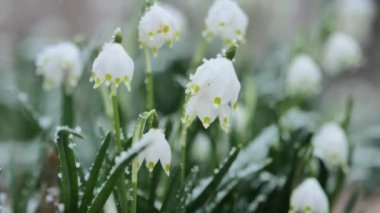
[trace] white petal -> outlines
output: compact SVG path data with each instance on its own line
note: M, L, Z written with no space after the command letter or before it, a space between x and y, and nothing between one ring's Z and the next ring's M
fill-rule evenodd
M116 43L107 43L103 46L102 50L94 61L93 66L93 77L95 81L95 87L97 87L103 83L105 83L105 86L109 86L113 84L117 86L123 82L128 88L131 80L132 80L134 71L134 65L133 61L128 54L120 44Z
M348 145L346 136L342 128L338 124L334 123L327 123L319 130L313 138L312 141L314 149L314 156L321 159L325 163L326 167L332 170L337 168L339 166L343 166L343 167L347 165L348 155Z
M329 205L327 197L325 193L321 187L318 181L314 178L307 178L298 186L294 189L291 195L290 206L291 204L291 210L295 212L308 212L329 213Z
M303 96L308 97L316 94L320 92L321 86L322 76L320 70L310 56L302 54L296 57L292 62L287 72L286 81L286 89L288 94L292 96Z
M171 149L169 144L166 140L163 134L162 134L161 138L157 138L158 141L159 139L159 143L156 144L158 144L157 151L159 154L160 164L161 162L162 167L167 175L169 176L170 172L171 160Z

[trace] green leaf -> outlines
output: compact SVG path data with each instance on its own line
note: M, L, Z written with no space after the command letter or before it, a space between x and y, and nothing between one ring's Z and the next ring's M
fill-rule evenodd
M187 208L189 212L193 212L198 208L202 206L217 189L217 188L219 184L227 173L230 167L235 160L238 155L240 148L233 147L231 151L229 156L216 171L214 176L212 178L203 188L199 194L197 195L188 203Z
M115 187L118 182L119 179L123 173L125 168L149 143L150 142L142 142L140 143L135 144L137 145L132 146L132 148L125 152L123 152L116 158L116 163L114 167L113 167L107 180L106 180L99 193L94 199L91 204L88 211L89 213L100 212L105 203L112 192L113 188Z
M352 113L354 105L354 102L352 96L350 96L347 101L346 104L346 106L344 114L344 118L341 124L342 127L345 131L347 133L351 121Z
M178 190L180 188L181 184L181 177L180 179L181 173L180 168L178 168L174 174L173 178L168 187L165 198L164 199L160 212L173 212L170 210L174 209L174 205L176 205L176 196L178 193L177 189Z
M161 173L161 168L160 168L156 166L150 176L151 176L151 179L149 189L149 195L147 205L148 209L147 212L152 212L154 208L154 204L156 197L156 190L159 182L159 178Z
M80 209L80 212L86 212L88 207L90 203L93 198L93 193L94 189L97 184L98 179L101 168L102 165L106 156L107 152L111 139L111 134L112 133L108 132L105 137L101 146L96 156L94 163L91 168L89 177L86 183L85 184L85 188Z
M78 179L76 165L76 161L74 152L72 148L72 143L70 139L70 135L74 135L78 137L83 138L83 136L71 129L67 127L60 127L57 132L56 137L57 149L59 157L60 164L61 180L61 202L64 204L65 208L64 212L76 212L78 209L78 202L79 198L78 187Z

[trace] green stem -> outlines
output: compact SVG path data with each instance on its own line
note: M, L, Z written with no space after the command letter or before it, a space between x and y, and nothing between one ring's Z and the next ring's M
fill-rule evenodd
M186 173L186 156L187 150L186 152L187 134L187 127L184 123L182 126L180 138L180 147L181 153L180 151L181 157L180 165L181 169L181 183L183 184L185 183Z
M194 73L197 66L201 63L202 59L204 56L206 49L207 43L206 39L202 38L201 37L194 51L194 54L191 61L189 69L187 75Z
M123 150L120 137L121 134L120 125L119 108L118 110L119 105L118 104L117 89L113 84L111 87L111 92L113 107L113 122L115 131L116 151L119 155ZM120 202L119 204L122 210L122 212L127 212L127 195L125 183L124 178L124 174L122 174L120 179L117 184L117 188L119 200Z
M68 126L72 128L73 128L74 123L74 119L73 100L73 96L70 94L66 93L64 89L62 89L63 92L62 97L63 95L62 104L62 111L61 124L64 125Z
M116 88L113 85L111 88L111 93L113 105L113 121L115 132L115 139L116 143L117 153L119 153L122 151L122 147L120 137L120 122L118 104L118 100Z
M155 110L151 110L151 111L140 114L139 118L136 125L134 129L132 141L132 146L136 143L142 138L147 120L152 119L152 116L157 116L156 112ZM137 211L137 200L138 180L138 170L140 165L139 164L138 158L137 158L132 161L132 172L131 176L132 190L132 198L131 211L132 213L136 213Z
M146 104L147 110L152 110L154 107L154 94L153 77L152 68L151 64L150 55L148 48L144 50L145 62L145 69L146 77L145 81L147 96Z

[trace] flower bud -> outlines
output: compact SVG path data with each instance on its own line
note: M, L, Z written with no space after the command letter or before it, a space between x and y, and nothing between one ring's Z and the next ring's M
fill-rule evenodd
M123 82L129 91L130 89L130 82L133 76L134 70L134 64L132 59L124 49L122 45L118 43L106 43L103 47L99 54L96 58L93 63L92 69L93 69L90 81L95 81L94 88L96 88L103 84L108 87L108 86L113 85L117 88Z
M340 166L344 167L347 166L348 156L348 145L346 136L344 130L336 123L327 123L322 126L320 130L316 133L312 139L312 143L314 148L314 153L313 151L314 156L322 160L326 167L330 169L335 169Z
M140 167L145 159L147 169L148 168L151 173L159 160L162 167L167 175L169 176L170 172L171 158L171 149L168 143L162 130L158 129L151 129L146 133L145 133L140 141L141 142L147 141L151 141L150 145L144 150L139 154L138 159L139 165Z
M322 78L320 70L310 56L303 54L296 57L292 62L287 72L286 80L285 85L287 93L291 96L308 97L319 93L321 89L321 82Z
M37 56L36 64L37 68L37 74L44 76L44 88L48 89L56 87L63 85L67 91L73 89L77 84L82 74L82 66L79 49L72 43L68 42L63 42L65 43L61 43L47 47Z
M187 86L186 92L191 96L185 107L185 115L183 122L188 125L197 117L200 119L204 127L208 128L211 123L218 117L222 128L227 132L229 129L231 109L236 109L238 96L241 86L234 69L232 62L225 58L219 57L209 60L205 60L203 64L197 68L196 73L190 77L191 82Z
M353 38L346 34L338 32L332 34L328 40L325 46L322 64L327 74L334 76L346 70L353 70L359 68L361 62L362 56L360 45Z
M203 35L209 38L214 36L218 36L222 38L227 45L231 45L235 41L243 41L245 36L248 24L248 17L234 0L215 0L208 12L208 15L205 21L206 25L206 28Z
M154 56L158 55L158 51L165 43L170 47L179 37L182 26L183 23L179 20L178 13L173 13L171 9L167 9L160 4L156 3L149 7L140 20L138 28L139 40L140 46L150 48Z
M307 213L311 212L316 213L329 213L329 206L328 199L325 193L321 187L318 181L314 178L308 178L303 181L300 185L295 188L291 194L290 207L289 213Z

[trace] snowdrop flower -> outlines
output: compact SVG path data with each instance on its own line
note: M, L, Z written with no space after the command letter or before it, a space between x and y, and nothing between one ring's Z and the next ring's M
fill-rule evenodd
M117 43L106 43L103 47L99 54L93 62L91 78L90 79L91 82L95 81L94 88L100 87L99 86L104 83L107 87L111 85L118 87L120 83L124 83L128 90L130 90L130 82L133 76L134 70L134 64L132 59L124 49L121 44Z
M170 13L173 11L165 8L156 2L155 4L148 8L147 10L140 20L138 28L139 42L141 47L146 47L151 49L153 54L157 55L159 47L160 49L165 43L170 47L179 37L181 29L181 20L177 18L178 13Z
M327 197L325 193L321 187L318 181L314 178L307 178L298 186L294 189L291 195L290 208L289 213L329 213L329 205Z
M319 131L315 135L312 140L312 142L314 149L314 156L321 159L323 161L327 168L331 169L335 169L340 166L346 167L348 159L348 145L346 136L344 130L336 123L328 123L323 125Z
M337 32L332 34L328 40L325 46L322 64L323 64L326 72L330 75L336 75L343 71L351 69L357 69L360 65L362 57L362 54L360 46L353 38L346 34Z
M44 88L49 89L63 85L68 91L74 88L77 84L81 76L82 72L82 67L79 49L73 44L69 42L63 42L46 48L40 53L38 54L36 62L37 72L38 75L42 75L44 78Z
M141 142L147 141L151 141L150 145L138 155L138 163L140 167L145 159L146 163L146 166L149 170L151 173L159 159L160 162L162 167L167 175L169 176L170 172L171 154L171 149L168 142L167 141L163 132L159 129L151 129L146 133L144 134L141 140Z
M311 57L305 54L301 54L296 57L292 62L287 72L286 80L285 85L287 93L291 96L309 97L316 94L320 91L321 87L321 82L322 78L320 69L317 66Z
M204 32L204 36L210 38L214 36L220 36L224 40L226 44L230 44L235 41L243 41L246 31L248 24L248 18L246 14L242 10L236 2L232 0L215 0L208 12L208 15L205 21L206 25L206 28Z
M174 26L174 27L176 30L176 39L179 39L179 37L181 33L185 28L187 26L187 22L186 18L182 12L177 8L176 8L169 4L163 3L161 3L161 5L167 12L173 16Z
M209 60L205 60L203 64L197 68L195 74L190 76L191 81L187 86L186 93L190 95L190 98L185 107L185 117L183 118L183 122L188 125L197 117L200 119L204 127L208 128L211 123L218 117L222 128L227 132L229 128L231 109L236 109L238 96L241 86L239 81L236 75L235 70L231 61L223 57L219 57Z
M376 9L375 11L376 6L373 0L341 0L338 5L338 20L337 27L344 32L352 36L356 39L362 42L366 40L370 31L372 24L372 22L376 14Z

